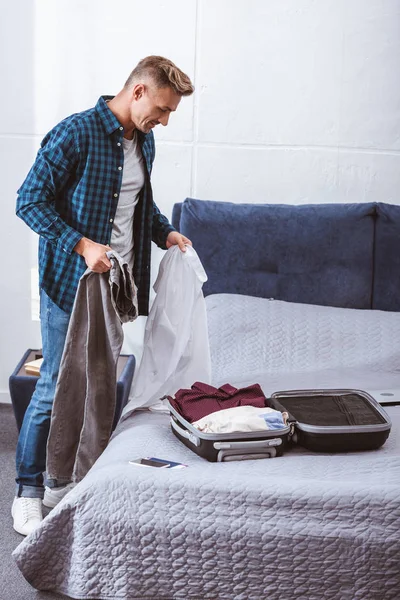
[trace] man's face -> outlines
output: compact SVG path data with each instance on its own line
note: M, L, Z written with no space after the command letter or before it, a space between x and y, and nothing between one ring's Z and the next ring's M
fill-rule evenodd
M160 123L165 126L168 124L170 113L176 111L182 97L177 94L169 87L157 89L154 85L148 84L137 84L132 91L132 97L130 110L131 114L131 119L137 129L147 134L153 128Z

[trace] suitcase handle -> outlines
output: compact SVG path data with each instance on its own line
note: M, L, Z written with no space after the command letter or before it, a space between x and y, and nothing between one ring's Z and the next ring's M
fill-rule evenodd
M248 460L252 460L265 459L272 458L276 456L276 450L272 449L264 453L244 454L229 454L222 451L218 452L217 462L231 462L235 461L235 462Z
M232 441L226 442L214 442L214 448L218 450L226 450L230 449L234 450L239 449L247 450L252 452L256 449L261 448L269 448L279 446L283 443L281 438L271 438L273 439L263 440L242 441L236 442Z
M251 460L272 458L276 456L277 452L274 447L258 452L257 454L255 450L248 452L246 451L242 454L228 450L219 450L217 457L217 462L225 462L238 461Z

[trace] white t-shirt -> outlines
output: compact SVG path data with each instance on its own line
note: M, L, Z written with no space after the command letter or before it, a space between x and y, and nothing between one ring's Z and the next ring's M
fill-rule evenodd
M133 227L133 222L135 207L139 200L140 192L144 184L144 168L143 158L140 146L137 139L137 135L135 130L133 140L123 139L124 162L120 194L114 220L110 244L111 248L117 252L132 268L133 266L134 252Z

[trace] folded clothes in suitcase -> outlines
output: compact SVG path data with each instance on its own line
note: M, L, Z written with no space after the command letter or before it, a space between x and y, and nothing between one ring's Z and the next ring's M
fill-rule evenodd
M274 457L279 456L294 443L314 451L327 452L344 452L376 449L383 445L389 435L391 427L390 418L374 398L364 391L339 389L337 390L302 390L277 392L265 400L265 406L290 414L286 425L283 429L231 433L205 433L196 428L181 415L174 399L169 398L170 422L173 433L189 448L198 455L212 462L216 462Z

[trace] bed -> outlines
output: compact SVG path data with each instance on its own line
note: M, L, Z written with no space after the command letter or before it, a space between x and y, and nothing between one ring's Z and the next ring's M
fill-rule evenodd
M37 589L58 591L75 598L176 600L285 600L293 597L309 600L394 600L400 597L400 238L400 207L376 203L304 206L235 204L188 199L174 207L173 224L191 238L209 276L205 288L214 385L260 383L266 396L277 390L340 387L363 388L385 403L393 425L388 441L379 451L342 454L315 454L297 447L280 458L229 463L209 463L192 453L173 436L167 415L139 410L117 426L109 445L88 474L45 519L40 528L19 545L13 554L25 578ZM189 465L181 470L136 468L128 460L147 455L162 457Z

